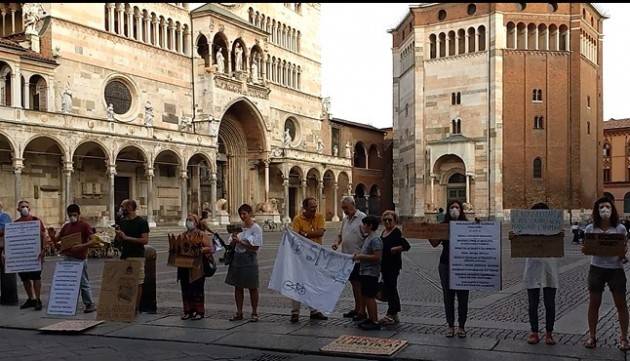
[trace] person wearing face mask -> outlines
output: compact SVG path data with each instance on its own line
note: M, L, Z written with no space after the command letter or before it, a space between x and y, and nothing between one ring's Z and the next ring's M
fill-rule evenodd
M61 253L67 261L83 262L84 264L80 285L81 296L84 306L84 313L90 313L96 311L96 306L93 299L89 282L87 260L89 247L99 242L91 238L93 231L91 226L80 218L80 208L77 204L72 204L67 207L68 222L64 224L57 236L50 235L55 244L63 237L78 233L81 235L81 244L77 244L67 249L62 249Z
M459 327L457 331L457 336L461 338L466 337L465 324L467 317L468 308L469 290L454 290L450 289L449 280L449 240L430 240L431 246L436 247L442 243L443 248L440 259L438 268L443 291L445 313L448 325L446 337L454 337L455 333L454 325L455 317L455 298L457 295L458 305L458 319ZM451 221L468 221L463 211L463 206L461 202L457 200L453 200L448 202L446 214L443 223L448 223Z
M614 256L610 257L592 256L588 276L589 303L588 312L589 337L583 345L587 348L596 348L596 331L599 313L603 292L607 283L611 293L617 310L621 335L618 346L619 350L626 351L630 349L627 334L629 319L628 310L626 302L626 277L622 262L625 257ZM602 197L595 202L592 212L593 223L586 226L585 233L614 233L627 234L625 227L620 223L618 213L613 203L608 198ZM584 251L584 245L581 250Z
M44 308L40 299L41 289L41 271L34 271L32 272L22 272L18 274L22 282L28 297L28 299L24 304L20 306L20 310L33 307L36 312ZM41 251L39 257L41 263L43 264L44 260L44 250L47 244L49 244L49 238L44 223L38 218L32 215L29 201L22 200L18 202L17 210L21 216L14 222L39 221L40 225L40 229Z
M203 267L202 257L210 257L213 252L213 248L209 240L208 234L201 229L200 220L195 214L189 214L186 220L186 231L179 236L186 239L195 240L195 244L201 239L202 246L198 251L199 262L197 262L195 267L191 268L177 267L177 278L180 283L181 287L184 315L180 318L183 320L191 319L192 320L200 320L204 318L205 312L205 302L204 291L205 277Z

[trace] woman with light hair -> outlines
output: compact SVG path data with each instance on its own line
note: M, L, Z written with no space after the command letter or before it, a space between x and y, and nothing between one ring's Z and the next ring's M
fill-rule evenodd
M400 300L397 288L397 283L398 277L402 268L402 260L401 253L409 250L410 246L408 242L403 236L401 230L397 227L398 221L398 215L392 210L387 210L381 216L385 228L380 235L383 243L383 249L381 265L381 272L384 285L384 294L388 303L388 310L386 316L378 322L383 325L393 325L399 323L398 313L401 309Z

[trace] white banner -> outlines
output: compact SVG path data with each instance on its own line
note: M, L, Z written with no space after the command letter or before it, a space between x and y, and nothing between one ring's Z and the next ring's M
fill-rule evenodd
M41 262L38 258L41 252L40 220L36 221L20 222L9 223L5 225L5 273L41 271Z
M528 209L512 209L511 211L510 218L512 226L512 232L517 235L554 235L560 233L563 229L563 210L555 209L538 209L534 210Z
M283 233L282 241L278 250L270 282L268 288L279 292L283 295L292 299L298 301L326 314L332 313L354 267L352 256L333 251L307 239L290 230L286 229Z
M458 222L450 222L449 241L449 274L450 288L457 290L501 290L501 222L482 222L478 223L472 222L456 221Z
M80 283L84 265L84 262L70 261L57 262L55 269L50 296L48 304L47 313L53 315L63 315L72 316L76 314L77 303L80 287Z

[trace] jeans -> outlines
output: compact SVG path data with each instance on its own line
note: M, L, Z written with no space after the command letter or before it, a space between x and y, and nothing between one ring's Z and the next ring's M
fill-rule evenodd
M387 315L396 316L401 310L399 294L397 288L397 280L399 275L399 271L386 271L382 273L382 278L384 283L384 287L385 295L387 299L388 305Z
M555 300L556 288L546 287L543 290L543 300L545 311L546 331L552 333L555 319ZM535 288L533 289L527 289L529 309L529 320L532 332L539 332L538 312L538 308L540 296L540 288Z
M446 317L449 327L454 327L455 311L455 296L457 296L458 302L458 320L459 326L463 328L467 319L469 290L451 290L449 287L449 268L448 264L439 263L439 271L443 292L445 312Z
M83 262L84 265L80 285L81 297L83 302L85 306L93 305L94 303L93 298L91 292L89 281L87 270L87 260L78 259L73 257L66 256L64 260L67 261L79 262Z

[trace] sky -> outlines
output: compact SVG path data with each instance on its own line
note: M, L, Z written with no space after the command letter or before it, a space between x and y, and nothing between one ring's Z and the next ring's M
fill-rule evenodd
M392 74L391 35L386 31L396 26L407 13L410 3L322 3L320 36L322 71L322 96L331 98L330 112L335 117L366 124L370 124L380 128L392 126ZM604 22L604 119L617 118L630 118L630 72L628 68L630 53L627 24L630 20L630 4L616 3L598 3L599 7L611 18ZM192 3L191 10L202 4Z

